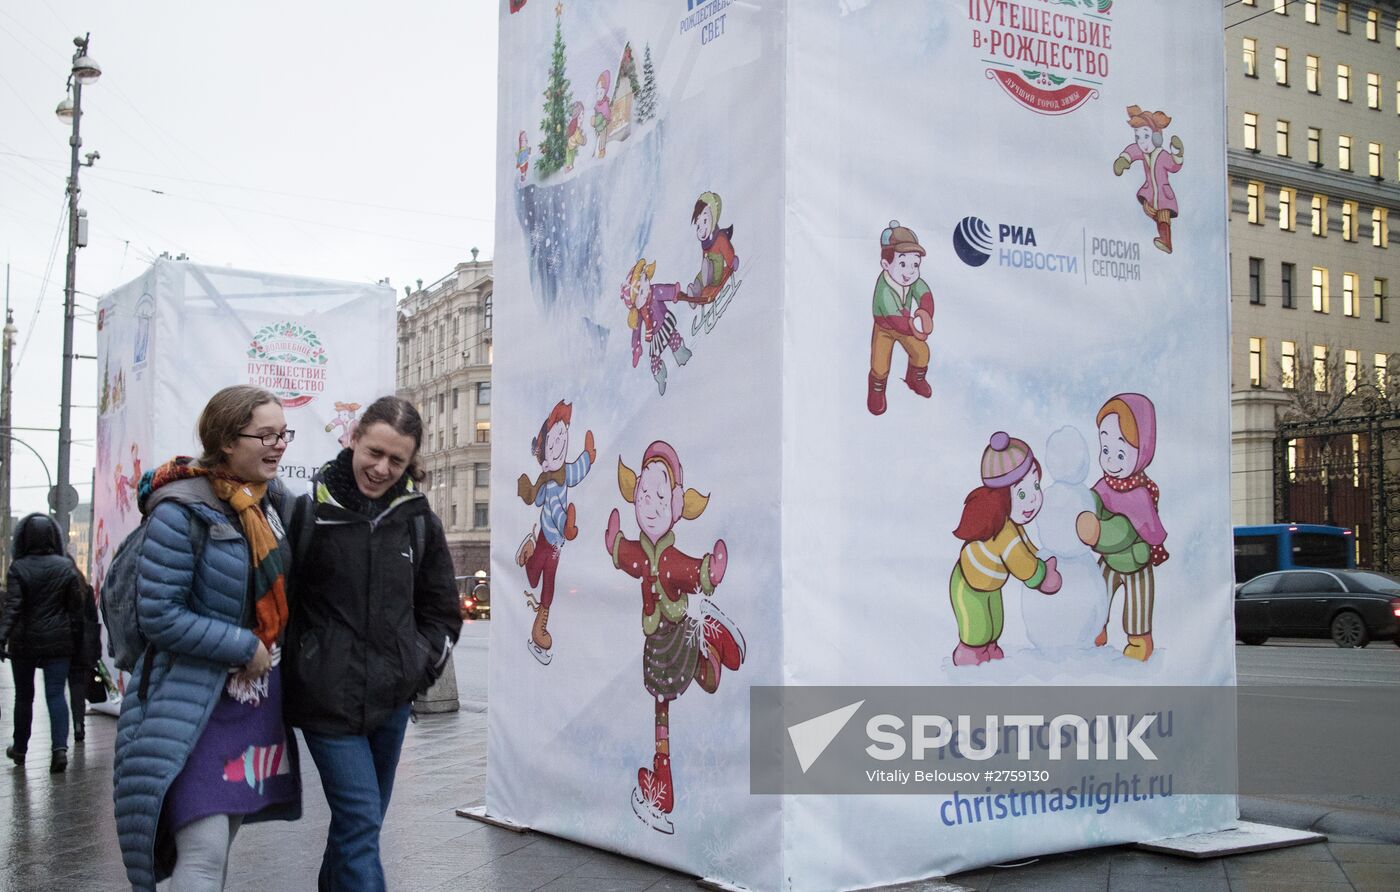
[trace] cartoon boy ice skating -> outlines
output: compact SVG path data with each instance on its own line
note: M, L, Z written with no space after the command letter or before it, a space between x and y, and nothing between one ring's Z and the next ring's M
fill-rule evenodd
M1128 123L1133 129L1134 142L1127 146L1113 162L1114 176L1122 176L1134 163L1141 162L1144 170L1144 182L1137 192L1137 197L1145 214L1156 222L1158 235L1153 244L1165 253L1172 254L1171 220L1178 215L1178 204L1169 180L1169 175L1180 170L1184 163L1184 148L1180 137L1173 135L1170 141L1170 152L1162 148L1164 132L1173 120L1162 111L1147 112L1135 105L1127 107Z
M641 625L645 640L642 657L643 683L655 706L655 752L651 768L640 768L632 795L633 812L653 829L668 834L675 832L669 816L674 807L669 720L669 704L686 691L694 680L707 694L716 692L723 669L737 670L745 659L746 643L738 628L709 599L724 577L728 555L724 540L715 541L712 552L696 559L676 548L674 528L680 519L697 519L707 507L709 497L684 486L682 465L673 446L658 440L645 449L639 471L635 473L619 459L618 480L622 496L633 505L640 535L633 541L622 534L619 510L610 512L604 543L616 567L641 582Z
M930 355L926 341L932 331L934 307L931 291L919 273L925 252L914 232L894 221L881 234L881 273L875 285L873 297L873 324L867 407L873 415L882 415L887 409L886 390L895 344L900 344L909 359L904 382L920 397L929 398L932 392L926 378Z
M517 564L525 568L530 587L541 586L538 600L527 590L526 599L537 612L527 646L538 661L546 666L552 659L552 637L547 627L555 586L555 577L563 545L577 537L574 506L568 503L568 490L582 482L597 456L592 430L586 432L583 452L573 461L565 464L573 406L562 400L551 411L531 445L533 454L542 471L533 482L523 473L518 480L518 495L526 504L540 507L540 525L537 535L533 530L520 545L516 555Z

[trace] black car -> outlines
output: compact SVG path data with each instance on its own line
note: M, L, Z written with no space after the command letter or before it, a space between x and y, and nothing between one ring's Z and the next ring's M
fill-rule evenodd
M1400 578L1377 572L1358 570L1295 569L1263 574L1237 587L1235 597L1236 638L1248 646L1261 644L1271 637L1330 637L1340 647L1364 647L1373 639L1392 639L1400 646Z

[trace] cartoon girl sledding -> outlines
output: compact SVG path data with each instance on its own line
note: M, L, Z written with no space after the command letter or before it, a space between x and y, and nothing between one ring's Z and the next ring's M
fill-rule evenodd
M1125 147L1113 164L1114 176L1120 176L1135 163L1142 162L1145 181L1136 194L1145 214L1156 222L1159 237L1154 239L1154 245L1165 253L1172 254L1171 220L1178 215L1178 204L1168 176L1180 170L1184 163L1184 146L1179 136L1173 135L1169 143L1171 151L1163 150L1163 133L1173 120L1162 111L1147 112L1135 105L1127 107L1128 125L1133 128L1134 142Z
M674 314L665 306L680 299L679 284L652 284L656 264L640 258L630 271L619 296L628 308L628 325L631 330L632 367L636 368L641 356L643 339L649 346L651 371L662 396L666 392L667 370L663 357L665 349L669 348L677 365L684 366L692 356L679 331Z
M675 547L674 525L681 519L697 519L707 507L709 497L684 486L682 465L672 445L658 440L647 446L636 474L619 457L618 480L622 497L633 505L640 535L633 541L621 533L619 510L611 511L604 540L615 567L641 581L643 646L642 681L655 706L655 752L651 768L640 768L631 801L635 815L656 830L668 834L675 832L669 816L675 803L669 733L669 705L695 682L708 694L717 691L723 669L737 670L745 659L746 643L738 627L709 600L725 574L728 550L723 540L716 540L712 552L696 559Z
M574 506L568 503L568 490L582 482L597 456L592 430L585 433L584 449L575 460L566 464L569 428L572 416L572 405L561 400L551 411L531 445L532 452L542 471L533 482L524 473L517 479L518 495L526 504L540 507L539 529L526 536L516 552L516 564L525 568L530 587L541 586L538 599L529 591L525 592L527 601L536 613L528 645L530 652L543 666L551 663L553 639L547 627L555 586L555 577L563 545L577 537Z
M1023 527L1037 516L1042 504L1040 465L1025 442L998 431L991 438L981 460L982 485L967 495L960 524L953 534L965 543L950 578L950 597L958 627L959 642L952 655L954 666L976 665L1005 656L997 642L1004 626L1002 587L1011 575L1048 596L1058 591L1063 583L1054 556L1042 561Z
M1154 457L1156 441L1155 406L1145 395L1123 392L1109 399L1097 413L1100 464L1105 474L1094 486L1095 512L1080 512L1075 525L1080 539L1098 554L1111 611L1113 598L1121 587L1125 593L1122 625L1129 641L1123 655L1146 662L1153 652L1152 621L1155 597L1154 568L1169 559L1164 544L1167 535L1158 512L1159 488L1144 472ZM1094 644L1107 645L1107 616Z
M612 112L609 96L611 81L611 73L606 70L601 72L596 82L596 97L593 115L591 121L596 137L596 157L600 158L606 157L606 147L608 131L611 124Z
M716 192L706 191L700 195L695 204L692 215L692 223L702 251L702 262L700 270L695 279L685 289L687 298L693 305L713 302L738 266L738 260L732 245L733 225L719 228L720 215L723 207L721 198Z

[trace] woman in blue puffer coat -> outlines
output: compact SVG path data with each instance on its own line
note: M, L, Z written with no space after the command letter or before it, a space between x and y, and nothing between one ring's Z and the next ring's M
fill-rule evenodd
M148 516L139 572L137 615L149 647L128 682L118 724L114 776L115 818L128 878L135 890L154 890L156 882L170 876L174 892L223 889L232 841L242 823L300 817L301 790L294 738L282 720L280 649L287 618L284 577L291 556L278 510L286 499L277 478L281 456L291 439L280 403L268 391L237 385L217 392L202 412L197 428L204 452L197 461L180 457L143 476L139 489L141 511Z

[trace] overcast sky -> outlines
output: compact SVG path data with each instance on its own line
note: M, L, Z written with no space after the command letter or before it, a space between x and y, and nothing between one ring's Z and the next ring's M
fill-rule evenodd
M76 353L95 354L95 298L140 274L162 250L206 264L369 282L388 277L398 291L418 278L433 282L479 247L483 260L493 256L497 4L491 0L417 0L396 4L366 0L194 3L183 0L29 0L0 4L0 265L10 263L10 302L19 331L14 378L14 423L17 428L57 428L59 407L69 129L53 114L64 93L75 35L91 32L90 54L104 70L101 79L83 89L82 152L101 152L95 167L81 171L82 200L90 221L90 244L78 254ZM75 369L73 482L88 501L94 452L96 378L93 361L78 360ZM45 510L46 474L36 458L18 443L14 448L13 511ZM56 471L56 434L39 430L15 430Z

